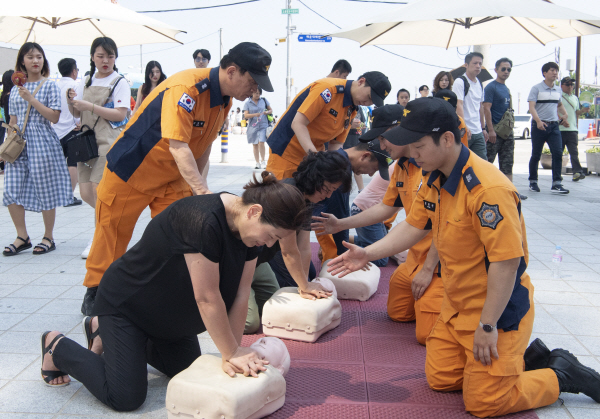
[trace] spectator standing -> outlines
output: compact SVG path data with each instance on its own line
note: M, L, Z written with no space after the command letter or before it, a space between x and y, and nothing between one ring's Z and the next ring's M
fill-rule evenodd
M348 61L343 59L341 59L336 62L332 68L331 73L326 78L331 78L346 79L352 71L352 67Z
M579 116L589 111L589 105L582 108L580 104L577 96L573 94L575 79L568 77L561 79L562 98L562 102L566 112L568 127L564 123L559 126L562 142L562 150L567 147L570 157L573 173L572 181L577 181L586 178L579 160L578 143L578 120Z
M269 123L267 116L272 114L272 109L269 103L265 98L261 97L262 89L259 87L244 104L244 118L248 121L247 138L248 143L253 145L253 151L256 163L255 169L266 168L265 151L266 133Z
M476 154L483 159L487 160L487 154L486 145L488 133L484 130L485 122L483 107L483 100L484 100L482 84L477 77L481 71L483 57L482 53L474 52L466 55L465 62L467 65L465 74L455 80L452 89L457 96L457 114L464 119L470 134L469 139L469 148Z
M53 127L60 141L66 161L71 181L72 192L78 183L77 162L72 161L68 156L68 141L79 132L80 127L79 123L79 119L75 119L69 111L67 92L70 89L76 90L77 82L76 82L79 70L76 62L73 58L64 58L59 61L58 66L59 71L63 77L56 83L60 90L61 111L59 121ZM72 202L66 206L82 205L82 201L74 196Z
M211 59L211 56L208 50L204 49L197 49L193 54L194 63L196 68L207 68L208 65Z
M49 66L42 48L38 43L27 42L19 49L15 69L27 74L27 82L22 86L13 86L9 101L10 125L19 127L27 141L25 147L19 157L12 163L6 162L4 185L3 203L8 209L17 232L17 239L3 250L3 255L12 256L32 247L25 221L25 211L42 212L45 230L43 239L33 250L34 255L44 254L56 249L53 237L53 231L57 206L67 205L73 201L68 171L59 140L50 123L58 123L61 111L60 102L60 90L54 82L46 80L49 74ZM25 130L24 123L29 104L31 106Z
M11 78L15 70L8 70L3 74L2 79L2 84L3 88L2 93L0 96L0 106L2 110L4 116L4 120L7 125L10 121L9 110L9 102L10 94L11 90L14 85ZM2 144L4 140L5 132L5 128L1 126L0 131L0 144ZM4 173L4 168L5 166L4 161L0 161L0 174Z
M105 37L99 37L94 40L90 48L91 62L90 75L81 81L75 92L70 92L69 110L75 118L81 118L82 129L88 127L94 131L98 149L99 157L77 164L81 198L92 208L96 208L97 198L97 188L102 178L104 169L106 165L106 156L113 143L122 131L127 122L131 93L129 85L117 71L115 63L118 56L117 46L111 38ZM92 243L91 238L81 255L82 259L87 259Z
M531 131L532 154L529 163L529 190L536 192L541 192L538 183L538 167L544 143L547 143L552 155L552 182L551 193L566 194L570 192L562 186L562 140L559 128L559 122L558 118L559 112L563 119L564 127L569 128L565 107L562 103L562 91L554 84L558 78L559 66L553 62L548 62L542 66L543 81L533 86L528 96L529 110L532 116Z
M144 99L162 82L168 77L163 73L161 65L156 61L152 61L148 62L145 71L145 78L144 82L138 90L138 94L134 109L132 111L132 116L139 108Z
M421 97L428 97L429 95L429 88L427 85L423 85L419 87L419 92L421 95Z
M454 81L453 77L450 72L444 71L440 71L436 76L433 83L433 95L434 95L441 90L447 89L452 90L452 88Z
M403 88L404 89L400 89L397 93L397 104L399 104L405 108L406 104L410 101L410 94L408 90Z
M510 76L512 69L512 61L507 58L500 58L495 64L496 79L488 84L485 88L484 93L484 112L488 134L487 151L487 160L493 164L498 154L500 171L505 174L512 183L513 177L512 172L514 161L514 137L512 129L507 136L498 135L495 130L496 125L500 122L506 112L510 110L512 113L512 99L510 91L506 85L506 81ZM525 195L520 195L521 200L527 199Z

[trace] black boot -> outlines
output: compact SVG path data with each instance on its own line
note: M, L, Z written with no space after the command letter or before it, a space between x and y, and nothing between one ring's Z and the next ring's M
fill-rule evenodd
M590 397L595 401L600 403L600 374L594 370L581 364L576 357L566 350L562 349L554 349L551 353L549 358L548 367L554 370L558 378L560 392L575 393L582 393Z
M539 369L548 368L548 363L550 354L550 350L546 346L538 337L529 345L524 354L525 367L525 371L535 370Z
M81 312L86 316L91 316L98 287L89 287L86 292L84 296L83 302L81 308Z

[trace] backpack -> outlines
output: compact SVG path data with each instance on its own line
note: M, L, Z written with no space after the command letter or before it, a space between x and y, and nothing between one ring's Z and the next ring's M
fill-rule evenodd
M465 75L463 75L459 77L462 81L463 79L464 89L464 97L466 97L469 91L470 87L470 83ZM478 80L483 92L483 88L481 80L477 79Z

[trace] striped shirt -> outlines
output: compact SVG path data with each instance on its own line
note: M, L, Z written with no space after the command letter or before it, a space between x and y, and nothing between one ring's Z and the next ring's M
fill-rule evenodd
M541 121L558 121L557 109L558 104L562 102L562 91L560 86L553 85L552 87L548 87L545 82L542 81L532 87L528 97L528 102L535 102L535 109Z

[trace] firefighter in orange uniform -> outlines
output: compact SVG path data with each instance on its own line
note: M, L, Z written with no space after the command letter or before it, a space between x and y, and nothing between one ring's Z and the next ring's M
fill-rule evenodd
M474 154L461 144L456 113L449 103L439 99L421 98L408 103L400 126L383 134L388 141L410 146L411 157L427 172L407 219L396 227L382 240L364 249L347 244L350 250L331 262L330 272L343 274L360 268L370 260L405 250L431 232L442 264L444 295L440 316L427 340L426 377L431 389L438 391L456 391L462 389L466 410L477 417L493 417L553 404L561 392L584 393L600 403L600 374L584 366L568 351L560 349L538 354L542 361L535 364L537 369L525 368L524 355L530 338L534 319L533 286L525 270L528 262L527 242L519 195L512 183L494 166Z
M213 68L185 70L170 77L153 90L113 145L107 156L107 165L98 188L98 202L96 208L96 228L90 253L86 262L87 272L83 283L87 288L81 311L86 315L91 315L97 288L104 273L111 263L124 254L138 219L143 210L149 206L153 217L177 200L193 194L210 194L206 180L200 175L209 158L210 146L215 139L232 105L231 97L244 101L260 85L265 91L273 91L268 75L271 58L268 52L255 43L244 42L234 47L223 58L219 67Z

